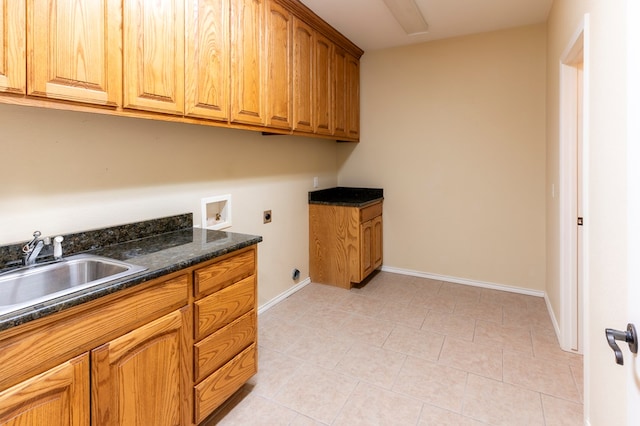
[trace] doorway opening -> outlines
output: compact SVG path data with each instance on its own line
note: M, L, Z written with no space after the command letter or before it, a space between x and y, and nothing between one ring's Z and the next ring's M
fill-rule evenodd
M585 43L586 19L565 50L561 60L560 69L560 238L561 305L560 344L564 350L582 353L584 348L583 334L585 279L586 262L582 260L585 246L584 235L584 226L588 225L584 210L586 195L586 169L588 165L584 160L586 155L588 129L586 125L588 94L586 84L585 56L587 51Z

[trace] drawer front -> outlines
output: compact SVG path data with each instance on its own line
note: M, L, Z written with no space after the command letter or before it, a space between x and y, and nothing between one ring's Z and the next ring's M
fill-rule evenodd
M211 373L224 365L239 353L250 345L255 342L257 325L255 309L254 309L227 326L210 335L194 346L195 369L194 373L195 381L198 382Z
M195 422L198 423L202 421L226 400L230 396L235 392L251 377L257 372L257 357L256 344L253 344L213 374L196 386L194 391L195 395Z
M360 212L360 223L368 221L378 216L382 215L382 202L380 202L361 209Z
M195 302L195 324L196 340L200 340L215 331L225 326L251 310L255 308L256 299L255 296L255 276L251 276L241 281L202 299Z
M194 276L194 294L197 299L220 290L238 281L255 274L255 249L253 248L206 267L196 270Z

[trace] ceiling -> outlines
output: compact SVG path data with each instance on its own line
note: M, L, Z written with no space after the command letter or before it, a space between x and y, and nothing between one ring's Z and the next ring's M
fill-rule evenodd
M465 35L545 22L553 0L415 0L430 27L426 35L408 36L390 12L383 0L300 0L327 22L365 51L375 50Z

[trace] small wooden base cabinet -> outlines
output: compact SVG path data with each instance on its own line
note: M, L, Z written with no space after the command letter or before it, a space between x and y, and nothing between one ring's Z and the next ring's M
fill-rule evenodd
M309 204L309 233L310 277L312 282L333 285L348 289L355 283L360 283L376 269L382 265L382 201L363 207L356 207L321 204Z
M256 249L254 245L198 265L4 331L0 333L0 424L44 426L119 425L159 426L192 425L200 423L257 372Z

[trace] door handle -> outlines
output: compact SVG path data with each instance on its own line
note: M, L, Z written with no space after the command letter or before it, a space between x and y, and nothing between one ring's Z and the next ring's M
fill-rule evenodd
M633 354L638 354L638 337L634 324L628 323L626 331L621 331L608 328L604 331L609 345L614 352L616 361L617 364L622 365L624 364L622 352L615 340L627 342L630 350Z

